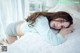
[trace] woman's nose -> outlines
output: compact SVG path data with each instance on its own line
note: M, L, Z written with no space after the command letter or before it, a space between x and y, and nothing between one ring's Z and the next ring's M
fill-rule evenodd
M56 25L59 27L61 27L61 24Z
M64 28L64 26L60 24L58 24L59 29L60 28Z

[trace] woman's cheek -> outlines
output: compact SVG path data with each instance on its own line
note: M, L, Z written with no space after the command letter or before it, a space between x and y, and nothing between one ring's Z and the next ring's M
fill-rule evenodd
M54 28L52 27L54 27L54 23L51 22L50 25L50 27Z
M69 26L69 23L65 23L64 25L65 27Z

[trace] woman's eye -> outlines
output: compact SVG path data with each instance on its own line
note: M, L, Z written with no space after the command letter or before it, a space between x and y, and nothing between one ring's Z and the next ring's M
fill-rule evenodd
M60 23L65 23L62 21L60 21Z

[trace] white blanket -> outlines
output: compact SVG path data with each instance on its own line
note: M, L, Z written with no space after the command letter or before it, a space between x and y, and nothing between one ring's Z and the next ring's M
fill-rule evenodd
M76 32L73 32L73 35L72 33L70 37L69 35L67 41L60 45L56 46L54 46L50 44L47 42L46 43L44 39L43 41L43 38L37 34L35 33L28 33L27 37L26 34L20 39L11 45L8 49L9 49L7 53L80 53L80 31L77 30ZM28 35L29 35L29 36L28 37ZM33 36L32 37L32 35L33 35ZM26 45L26 43L27 43L27 44Z

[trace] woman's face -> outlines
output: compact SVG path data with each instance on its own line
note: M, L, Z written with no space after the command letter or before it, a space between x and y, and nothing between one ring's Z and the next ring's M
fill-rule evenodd
M67 28L68 27L70 23L65 20L66 19L61 18L57 18L57 19L51 21L50 23L50 27L56 29Z

